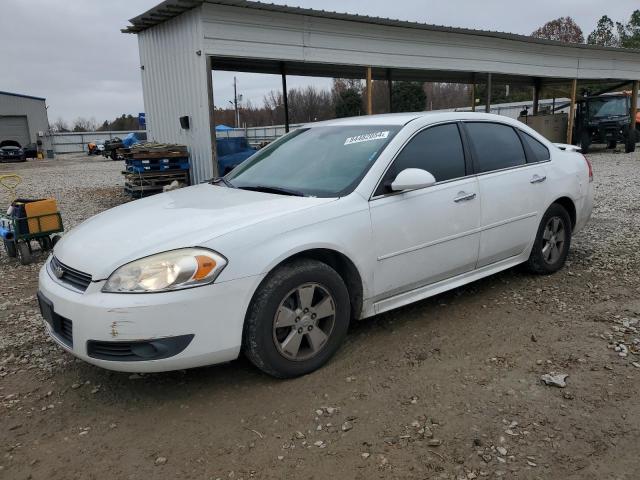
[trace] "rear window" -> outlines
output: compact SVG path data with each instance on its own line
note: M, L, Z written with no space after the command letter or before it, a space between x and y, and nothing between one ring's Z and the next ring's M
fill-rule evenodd
M511 126L496 123L476 122L470 122L465 124L475 152L474 161L476 172L481 173L493 171L526 164L526 156L520 138Z
M521 136L533 155L533 159L530 159L530 162L539 162L546 161L550 159L550 153L546 146L526 133L521 132Z

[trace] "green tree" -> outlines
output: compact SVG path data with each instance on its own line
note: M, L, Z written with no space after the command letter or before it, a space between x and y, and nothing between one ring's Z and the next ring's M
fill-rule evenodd
M560 18L550 21L532 33L531 36L537 38L552 40L568 43L584 43L584 36L581 29L571 17L560 17Z
M614 21L606 15L603 15L600 19L595 30L588 35L587 43L593 45L598 45L608 47L618 47L620 43L619 39L614 30Z
M640 49L640 10L635 10L631 15L629 22L626 24L618 23L617 26L620 46L627 48Z
M362 113L362 101L363 101L361 92L351 86L342 91L338 92L335 105L335 116L338 118L357 116Z
M392 90L392 112L407 112L424 111L426 104L426 95L423 88L423 84L420 82L397 81L393 83Z

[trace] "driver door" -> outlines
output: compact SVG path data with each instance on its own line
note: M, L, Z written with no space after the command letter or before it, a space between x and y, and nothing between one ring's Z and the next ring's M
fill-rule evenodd
M472 175L467 161L458 125L454 122L429 127L419 132L406 144L388 169L370 202L370 211L375 251L377 260L374 276L374 301L447 279L474 270L479 251L480 203L478 179ZM388 186L394 180L398 173L407 168L419 168L430 172L437 179L435 185L417 190L401 192L391 192Z

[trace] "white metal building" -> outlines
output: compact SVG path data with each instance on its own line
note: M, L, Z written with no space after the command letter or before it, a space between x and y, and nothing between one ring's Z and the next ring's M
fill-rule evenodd
M282 74L285 86L286 75L300 75L397 80L444 81L473 84L490 82L529 85L535 88L534 104L546 86L560 83L573 85L574 101L577 81L637 81L640 77L640 50L628 50L587 45L567 44L505 33L454 28L387 19L275 5L243 0L167 0L132 20L122 32L138 34L144 100L149 139L188 144L191 153L193 180L198 182L215 174L212 70L227 70ZM181 128L180 117L189 117L189 129Z
M45 152L52 149L49 133L49 126L45 98L0 91L0 142L7 140L17 141L22 146L32 143L36 143L38 139L42 140L42 148Z

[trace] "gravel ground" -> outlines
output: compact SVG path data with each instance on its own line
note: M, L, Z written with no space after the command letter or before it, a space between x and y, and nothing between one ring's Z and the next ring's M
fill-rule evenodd
M304 478L431 478L454 479L495 478L635 479L640 468L638 449L640 442L640 279L637 272L640 265L640 154L600 152L590 154L595 170L596 202L592 221L574 240L567 267L552 277L534 277L514 269L436 297L353 325L345 346L325 368L307 377L282 382L263 376L242 359L227 365L166 374L132 375L104 371L71 358L45 337L35 298L38 270L45 258L26 268L0 254L0 478L68 479L75 478L191 478L195 479ZM78 156L18 165L0 165L0 174L13 170L25 177L19 193L27 197L56 196L67 228L122 201L120 163ZM540 377L551 372L567 375L565 388L543 385Z

